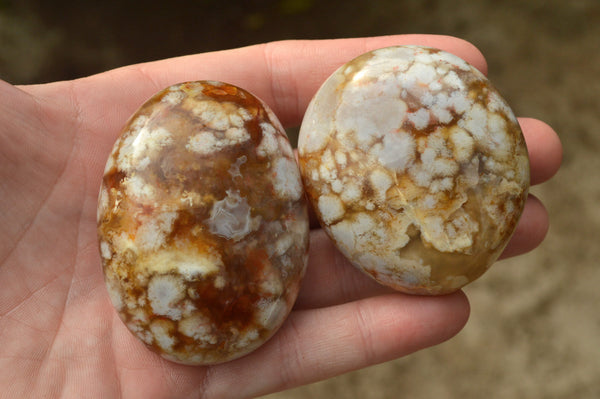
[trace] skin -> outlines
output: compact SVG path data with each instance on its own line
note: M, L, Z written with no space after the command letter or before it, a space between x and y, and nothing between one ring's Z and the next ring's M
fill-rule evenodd
M109 302L102 277L96 237L96 209L98 189L105 161L116 137L129 115L156 91L178 82L203 79L220 80L246 88L270 105L286 127L299 124L309 100L327 76L346 61L366 51L391 45L416 44L432 46L454 53L486 73L486 63L481 53L469 43L452 37L407 35L345 40L277 42L226 51L201 54L126 67L74 81L18 87L0 81L0 274L0 384L3 388L0 397L232 398L257 396L313 382L396 358L442 342L459 332L469 317L469 303L463 292L441 297L406 296L378 285L346 263L320 229L312 229L309 266L297 304L284 326L270 341L254 353L233 362L210 367L190 367L170 363L152 353L127 331ZM520 119L530 154L532 185L548 180L560 166L562 150L556 133L543 122L532 119ZM545 237L549 218L540 200L530 197L513 239L504 254L511 257L534 249Z

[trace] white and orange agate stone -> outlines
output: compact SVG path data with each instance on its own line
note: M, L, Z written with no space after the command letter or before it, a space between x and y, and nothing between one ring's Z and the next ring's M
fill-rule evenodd
M309 229L306 202L298 168L286 134L275 116L266 105L245 90L224 83L203 81L179 84L161 91L144 104L127 122L108 159L99 195L98 216L99 245L105 279L111 301L128 329L150 348L167 359L184 364L203 365L228 361L249 353L270 338L282 324L292 308L306 267Z
M357 267L381 283L403 292L415 294L443 294L455 291L483 274L500 254L511 236L522 212L529 188L529 164L526 146L517 120L508 106L484 75L457 56L435 49L413 45L379 49L362 55L339 68L321 87L310 104L301 127L299 141L299 161L305 188L321 224L343 254Z

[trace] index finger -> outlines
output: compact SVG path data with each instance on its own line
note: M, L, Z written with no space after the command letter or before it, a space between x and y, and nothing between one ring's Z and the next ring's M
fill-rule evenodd
M199 54L128 66L72 82L73 93L82 112L79 118L99 124L90 128L109 128L117 134L120 127L130 115L147 99L157 91L180 82L196 80L219 80L242 87L256 95L272 107L285 127L299 124L310 99L322 83L333 71L346 62L366 51L387 46L413 44L434 47L450 52L464 59L485 73L488 69L483 55L471 44L461 39L447 36L427 35L397 35L380 37L310 41L306 40L273 42L236 49ZM52 94L54 88L44 85L26 87L25 90L41 95ZM99 120L96 114L100 109L106 117Z
M341 65L367 51L387 46L413 44L439 48L457 55L486 73L487 67L484 57L474 46L463 40L446 36L420 35L403 35L369 38L310 41L291 41L275 42L233 50L169 60L163 62L137 66L150 76L158 76L157 89L185 79L215 79L241 86L252 92L269 104L285 126L289 126L299 124L310 99L326 78Z

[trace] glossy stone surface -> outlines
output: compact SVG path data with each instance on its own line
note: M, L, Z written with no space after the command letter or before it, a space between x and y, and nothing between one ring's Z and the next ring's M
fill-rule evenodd
M287 136L277 119L264 103L244 90L224 83L203 81L175 85L156 94L130 118L115 145L107 163L99 195L98 214L99 241L105 279L112 302L127 327L150 348L169 360L186 364L209 364L228 361L248 353L262 344L280 327L294 303L306 265L309 229L306 203L299 173Z
M529 185L529 162L524 139L515 116L488 80L477 70L458 57L436 49L412 46L379 49L362 55L339 68L322 86L310 104L301 127L299 142L299 160L305 188L322 225L344 255L356 266L381 283L407 293L422 294L445 294L456 290L480 276L497 258L511 237L523 208Z

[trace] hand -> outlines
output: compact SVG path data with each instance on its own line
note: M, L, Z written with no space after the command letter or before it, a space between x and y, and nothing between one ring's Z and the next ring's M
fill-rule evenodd
M320 229L311 231L311 254L307 273L296 307L278 334L256 352L232 362L210 367L189 367L168 362L147 350L129 333L110 304L103 282L96 238L96 211L97 195L104 164L119 130L131 113L155 92L177 82L205 79L220 80L246 88L270 105L286 127L299 124L308 102L321 83L335 68L366 50L398 44L424 44L457 54L485 72L485 59L471 44L449 37L415 35L329 41L280 42L131 66L78 80L17 88L0 81L0 273L0 384L3 397L124 397L129 398L246 397L264 394L304 384L402 356L449 339L461 329L468 317L469 305L463 292L441 297L408 296L388 290L359 273L341 257ZM555 133L544 123L530 119L520 119L531 157L532 185L547 180L558 170L562 148ZM542 241L548 226L548 217L540 201L530 196L519 226L504 255L510 256L529 251Z

